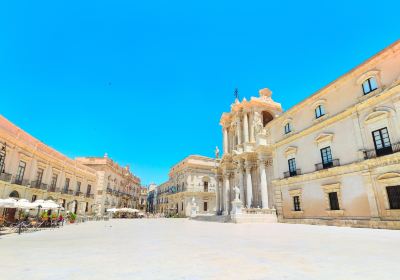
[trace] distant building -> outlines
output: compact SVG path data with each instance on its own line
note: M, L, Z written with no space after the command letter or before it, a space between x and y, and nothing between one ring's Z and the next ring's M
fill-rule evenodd
M197 206L197 213L202 214L211 213L215 213L216 209L216 200L215 193L216 189L215 170L217 165L214 159L202 156L195 155L191 155L175 165L170 169L169 180L157 187L157 212L167 214L176 213L183 216L190 216L192 198L194 198Z
M106 210L110 208L119 208L124 207L133 208L137 208L139 204L139 198L141 194L140 178L131 173L129 166L122 167L109 158L108 158L107 154L103 157L85 157L75 158L78 162L95 170L96 170L97 180L98 184L95 193L96 214L102 214L106 213Z

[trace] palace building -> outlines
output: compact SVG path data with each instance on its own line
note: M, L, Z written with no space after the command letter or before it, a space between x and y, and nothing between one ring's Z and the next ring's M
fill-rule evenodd
M190 216L193 199L196 205L196 213L200 215L205 214L214 214L216 210L216 190L215 169L217 164L214 159L203 156L195 155L191 155L175 165L170 169L169 176L169 180L157 187L156 195L157 197L157 212L167 214L177 214L181 216Z
M78 162L95 170L96 170L97 180L97 188L95 191L96 214L105 214L107 209L112 208L139 208L139 200L141 193L141 183L140 178L134 175L130 170L129 166L122 167L111 159L105 153L104 157L85 157L75 158Z
M233 214L231 203L235 196L234 187L238 187L243 205L243 215L249 215L253 213L276 214L281 222L321 224L385 228L400 228L400 41L398 41L293 107L284 112L279 103L273 102L271 90L261 89L258 97L253 97L249 100L235 101L229 113L224 113L221 118L223 137L223 155L216 173L218 178L217 201L217 212L227 215Z
M22 130L0 115L0 198L6 198L11 197L18 198L23 198L33 202L38 199L53 200L62 206L67 210L80 215L93 214L94 191L96 187L96 171L74 160L69 158L43 143ZM10 208L7 213L8 220L12 220L16 210Z

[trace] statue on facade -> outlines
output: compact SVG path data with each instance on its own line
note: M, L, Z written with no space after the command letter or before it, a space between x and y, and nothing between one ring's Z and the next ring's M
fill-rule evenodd
M219 154L220 152L218 146L216 146L215 153L215 158L218 159L219 159Z
M262 131L263 127L263 125L260 113L259 112L255 112L254 117L254 121L253 119L255 131L256 133L260 133Z
M234 187L235 199L236 200L240 200L239 197L240 193L240 189L236 186Z

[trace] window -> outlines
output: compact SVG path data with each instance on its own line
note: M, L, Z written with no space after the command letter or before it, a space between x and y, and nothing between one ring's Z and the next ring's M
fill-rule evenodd
M89 208L89 204L90 203L86 202L85 212L88 212Z
M16 176L16 181L17 183L21 183L23 179L26 166L26 163L24 161L20 161L19 164Z
M296 163L295 158L290 159L288 160L289 172L290 176L296 176L297 174L296 167Z
M181 211L183 211L184 207L183 202L181 204Z
M37 195L32 195L32 197L31 202L32 202L36 201L37 197Z
M5 154L5 149L4 147L1 151L0 149L0 173L4 173L5 165L4 163L5 161L6 152Z
M377 156L381 156L385 155L390 154L393 152L388 132L388 131L386 127L372 132L375 147L376 153Z
M204 192L208 192L208 182L204 182Z
M294 211L301 211L300 202L300 197L298 196L293 196Z
M42 179L44 171L43 169L39 168L37 171L36 177L37 185L40 185L42 183Z
M51 188L53 189L57 188L56 187L58 176L57 174L53 174L51 182Z
M208 207L208 203L206 202L204 202L203 207L204 211L207 211Z
M64 190L67 191L68 191L69 187L70 180L71 179L67 178L65 180Z
M323 168L328 168L333 166L333 162L332 158L331 149L330 147L327 147L320 150L321 154Z
M89 183L87 187L87 193L86 191L87 195L90 195L91 191L91 186Z
M400 209L400 186L389 186L387 187L386 188L388 197L390 208L391 209Z
M291 132L292 131L291 126L290 122L289 124L288 122L284 127L284 133L287 134Z
M377 89L378 87L376 80L374 77L371 77L363 82L362 85L364 95L365 95Z
M317 119L325 115L325 111L323 105L318 105L315 109L315 116Z
M81 182L77 181L76 190L77 193L81 192L80 191L81 186Z
M62 199L62 205L61 205L64 209L66 205L66 200L64 199Z
M328 194L329 196L330 210L340 210L339 205L338 196L337 192L331 192Z

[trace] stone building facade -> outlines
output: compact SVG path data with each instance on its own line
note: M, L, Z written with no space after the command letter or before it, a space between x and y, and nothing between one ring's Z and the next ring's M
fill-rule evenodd
M215 174L216 162L214 159L197 155L191 155L186 158L174 166L170 170L169 177L170 184L172 189L168 197L169 201L169 208L172 209L181 216L190 216L193 197L196 204L198 214L214 214L216 211L216 185Z
M230 213L229 203L232 199L232 186L239 186L242 200L247 208L276 209L279 220L285 222L342 225L387 228L400 228L400 61L400 42L396 42L387 48L285 112L271 98L271 92L266 89L260 90L260 97L236 102L232 105L230 113L223 114L221 120L224 138L224 153L217 173L219 182L217 208L226 214Z
M216 162L214 159L197 155L191 155L172 167L169 174L169 180L157 187L153 195L156 195L156 212L166 214L178 214L182 216L190 216L192 199L194 198L197 206L197 214L214 214L216 210L216 200L215 196L216 186L215 174Z
M96 175L96 171L74 160L69 158L41 142L7 120L7 119L0 115L0 198L5 198L9 197L22 198L32 201L39 199L50 199L61 205L67 210L82 216L92 214L93 210L94 194L97 182ZM9 209L8 215L12 216L15 210Z
M90 167L92 169L96 170L97 180L97 188L95 191L96 214L102 214L106 213L106 210L110 208L121 208L125 207L130 208L138 208L139 204L139 200L141 193L141 183L140 178L134 175L130 170L129 166L122 167L111 159L105 153L104 157L80 157L75 159L83 165Z

